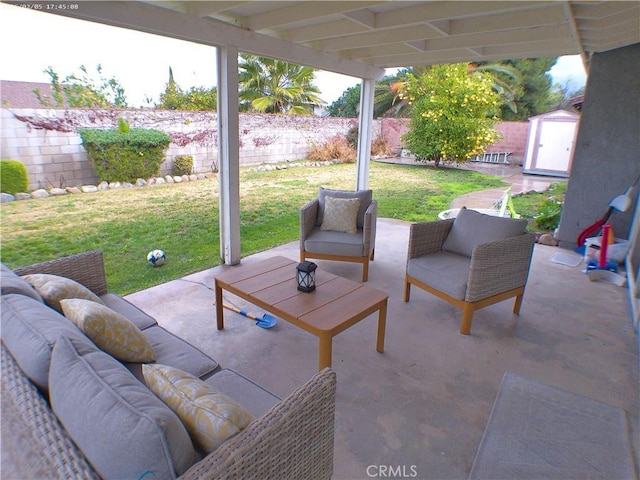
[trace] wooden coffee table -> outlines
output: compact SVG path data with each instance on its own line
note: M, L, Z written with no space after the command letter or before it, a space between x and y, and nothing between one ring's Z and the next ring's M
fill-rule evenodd
M296 270L297 261L278 256L259 262L234 268L215 277L215 289L217 326L219 330L224 328L223 309L223 290L226 290L263 309L311 333L319 338L319 370L331 366L332 350L332 338L336 335L378 310L378 322L376 350L382 354L384 347L384 343L388 295L381 291L318 269L316 271L316 291L309 293L297 291Z

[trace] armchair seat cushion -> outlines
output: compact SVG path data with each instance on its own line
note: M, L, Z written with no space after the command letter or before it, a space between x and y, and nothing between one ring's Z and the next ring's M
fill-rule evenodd
M460 300L464 300L466 291L471 260L467 257L444 251L434 253L411 259L408 261L407 272L410 276L428 285L434 286L440 291L452 297Z
M338 255L356 257L366 256L363 246L363 238L362 229L358 229L357 233L353 234L343 232L331 231L324 231L315 226L311 233L309 234L304 242L304 249L308 252L319 254Z

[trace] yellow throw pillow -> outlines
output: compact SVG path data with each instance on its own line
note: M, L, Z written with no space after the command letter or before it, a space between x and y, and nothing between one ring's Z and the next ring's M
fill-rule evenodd
M144 364L142 370L144 379L148 387L176 413L186 427L195 443L206 453L210 453L223 443L226 439L238 433L251 423L253 416L246 408L227 396L214 390L205 382L190 374L173 367L156 364Z
M323 219L320 229L327 231L335 231L355 234L357 231L357 218L360 205L360 198L341 198L329 196L325 198L325 206Z
M65 299L60 301L63 313L68 318L79 328L101 349L121 361L138 363L155 361L155 355L151 343L141 331L130 321L125 317L105 306L85 299Z
M29 274L22 277L28 281L43 298L48 305L58 311L62 312L59 301L63 299L74 298L80 298L103 304L102 300L90 290L81 284L71 279L55 275L47 274Z

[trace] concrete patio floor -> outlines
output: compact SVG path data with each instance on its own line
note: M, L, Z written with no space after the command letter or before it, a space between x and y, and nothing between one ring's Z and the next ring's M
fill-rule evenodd
M504 372L509 372L622 408L627 412L633 440L638 437L639 391L637 337L630 320L627 290L607 283L590 281L582 271L584 264L574 267L551 262L554 253L573 254L555 247L536 245L528 284L520 316L512 314L512 301L506 301L486 308L475 313L470 337L458 334L461 312L440 299L414 288L410 303L404 303L402 293L409 223L386 219L378 219L375 261L371 264L368 285L389 293L385 353L375 352L377 316L371 316L333 338L333 366L338 378L336 413L334 479L367 479L380 465L404 469L407 478L462 479L468 476ZM239 266L216 267L127 296L128 300L154 316L162 326L191 342L221 363L222 367L234 369L284 397L317 371L318 340L313 336L283 321L269 331L256 326L252 320L225 310L225 330L215 329L213 281L217 273L276 255L298 260L297 241L245 258ZM359 282L362 270L355 264L316 261L320 268ZM260 316L263 312L229 294L224 299Z

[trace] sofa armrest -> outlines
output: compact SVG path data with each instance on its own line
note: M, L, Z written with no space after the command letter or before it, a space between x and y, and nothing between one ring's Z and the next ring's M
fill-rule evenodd
M319 199L314 199L303 206L300 210L299 229L300 227L300 250L304 251L304 243L307 237L316 225L319 207Z
M471 302L475 302L494 295L524 286L527 281L535 240L535 235L531 233L524 234L500 240L477 245L473 250L465 300Z
M43 478L64 480L69 479L99 479L98 475L68 436L66 432L51 410L47 401L34 385L24 374L3 343L0 347L1 383L2 389L1 402L2 446L2 478Z
M363 230L363 247L365 256L369 256L375 247L375 246L377 215L377 200L372 200L365 212Z
M336 376L334 371L325 368L263 416L255 420L244 430L230 439L216 450L188 470L180 479L260 479L267 478L290 479L330 479L333 471L335 395L336 389Z
M448 235L454 220L453 219L442 220L431 222L414 223L410 227L408 255L407 261L413 258L419 257L431 253L442 251L442 246Z
M96 295L100 296L108 293L105 271L102 252L98 251L89 251L83 253L21 267L14 270L17 275L38 274L49 274L61 276L71 279L80 283L91 290Z

